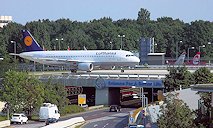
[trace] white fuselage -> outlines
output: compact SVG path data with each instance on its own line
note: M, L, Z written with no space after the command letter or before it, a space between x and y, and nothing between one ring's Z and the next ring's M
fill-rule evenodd
M50 65L65 65L73 67L71 66L77 65L80 63L90 63L94 66L106 67L117 66L134 66L140 62L139 58L135 56L130 52L129 51L117 50L78 50L74 51L42 51L24 52L19 54L20 57L43 64Z

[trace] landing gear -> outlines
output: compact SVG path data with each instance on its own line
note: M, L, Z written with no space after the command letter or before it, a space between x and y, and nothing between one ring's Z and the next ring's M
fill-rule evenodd
M115 66L113 66L112 65L111 70L114 70L115 68Z
M71 69L71 73L76 73L78 71L75 69Z
M122 67L121 70L122 74L124 71L124 69Z

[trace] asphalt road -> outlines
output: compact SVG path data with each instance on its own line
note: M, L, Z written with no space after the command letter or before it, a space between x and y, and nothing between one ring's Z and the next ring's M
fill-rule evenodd
M134 110L134 108L122 108L120 112L109 112L109 110L107 107L106 109L102 109L91 111L89 111L81 113L70 115L66 117L62 117L59 121L61 121L69 119L75 117L83 117L87 123L85 124L84 128L93 128L94 126L94 125L98 128L102 126L105 128L105 127L112 128L122 128L126 126L127 126L128 122L128 112ZM40 122L30 121L26 124L21 125L19 124L12 124L11 127L14 128L39 128L43 126L45 126L45 122ZM95 123L97 122L101 123L99 124Z
M103 111L97 112L99 113L93 113L96 115L92 115L88 117L85 117L87 123L82 127L85 128L123 128L127 126L128 124L128 115L129 111L135 110L133 109L135 108L121 108L123 109L119 112L109 112L109 110L108 109Z

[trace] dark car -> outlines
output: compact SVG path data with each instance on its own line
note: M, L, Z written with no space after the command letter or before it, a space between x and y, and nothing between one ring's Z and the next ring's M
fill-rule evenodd
M116 112L121 111L121 106L117 105L111 105L109 109L110 112L115 111Z
M46 121L46 125L49 125L51 123L56 123L58 120L55 118L48 118Z

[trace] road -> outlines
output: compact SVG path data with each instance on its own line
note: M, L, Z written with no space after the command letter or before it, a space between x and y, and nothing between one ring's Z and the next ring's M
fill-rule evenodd
M89 111L81 113L70 115L66 117L61 118L59 121L61 121L69 119L75 117L83 117L87 123L85 124L84 128L93 128L94 126L98 128L102 126L105 128L107 127L110 128L118 128L116 127L122 128L126 126L127 126L128 122L128 112L134 110L134 108L122 108L120 112L109 112L108 107L107 109L103 109L91 111ZM19 124L14 124L10 126L13 128L39 128L43 126L45 126L45 122L38 122L30 121L28 122L30 123L21 125ZM98 124L96 123L97 121L98 123Z
M135 108L121 108L123 109L119 112L109 112L109 110L105 110L100 113L99 112L94 115L91 115L89 118L85 117L85 118L87 122L83 127L84 128L123 128L127 126L128 122L128 115L129 111L135 110L133 109ZM94 118L91 116L96 116L96 118Z

